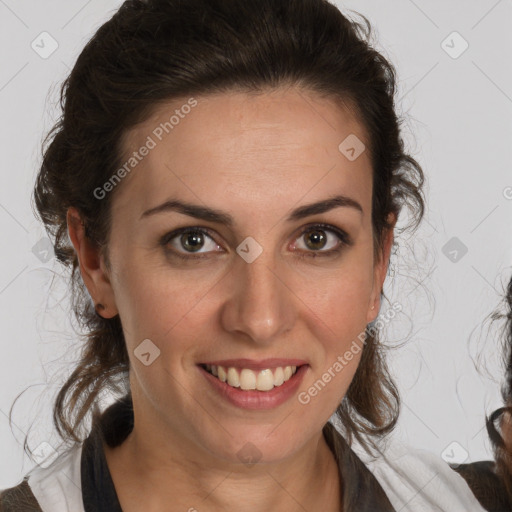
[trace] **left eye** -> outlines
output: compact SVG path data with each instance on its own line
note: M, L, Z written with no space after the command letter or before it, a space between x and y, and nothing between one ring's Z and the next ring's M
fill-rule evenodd
M344 245L349 245L350 241L348 235L341 230L330 226L318 225L308 227L302 231L298 239L300 241L306 240L305 241L302 246L296 244L295 247L309 252L308 256L318 256L315 253L333 254L339 252ZM329 244L329 238L331 241Z

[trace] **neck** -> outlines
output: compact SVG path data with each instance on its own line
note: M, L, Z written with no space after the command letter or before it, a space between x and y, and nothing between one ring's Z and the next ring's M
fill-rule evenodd
M220 512L235 509L245 512L253 512L272 509L289 512L309 510L340 511L340 490L338 465L321 432L309 440L307 444L291 456L277 462L248 465L221 460L186 439L166 435L158 437L154 422L139 423L135 415L134 428L123 444L115 448L105 447L106 458L123 511L128 512L144 509L154 511L169 511L169 503L177 511Z

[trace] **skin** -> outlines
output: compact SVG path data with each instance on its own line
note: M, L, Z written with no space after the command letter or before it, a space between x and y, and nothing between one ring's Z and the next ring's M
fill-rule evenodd
M339 510L338 467L321 431L346 392L359 363L360 352L305 406L295 396L274 409L253 411L238 408L221 398L198 373L197 363L214 359L287 357L307 360L309 367L297 394L310 388L377 316L393 236L390 230L376 260L371 219L372 173L368 151L350 162L337 148L350 133L365 141L364 128L351 113L329 99L296 88L281 88L258 95L234 92L197 97L198 104L114 190L109 251L111 267L85 237L76 209L68 210L68 232L79 258L82 277L93 299L105 305L102 317L120 315L130 356L130 377L135 419L134 430L120 447L104 449L123 511L147 510L251 511ZM158 244L162 236L186 225L211 229L212 239L205 235L202 260L183 261ZM142 212L172 198L226 211L235 219L232 227L193 218L178 212L167 212L141 219ZM141 146L156 127L186 102L187 98L160 105L149 119L127 132L124 140L125 156ZM343 206L293 222L285 220L291 209L329 198L340 193L360 203L363 211ZM333 231L325 230L326 244L315 251L306 245L312 236L301 229L318 221L345 230L352 243L344 246ZM147 337L162 351L150 366L143 366L133 351ZM250 265L234 251L247 236L252 236L264 250ZM249 441L262 453L258 463L249 467L237 458L238 451ZM341 245L341 251L336 255L300 258L301 254L325 251ZM171 247L185 255L189 254L177 235Z
M512 417L510 413L505 413L503 415L500 427L502 436L504 440L508 453L512 453ZM512 407L512 403L510 401L506 404L508 407Z

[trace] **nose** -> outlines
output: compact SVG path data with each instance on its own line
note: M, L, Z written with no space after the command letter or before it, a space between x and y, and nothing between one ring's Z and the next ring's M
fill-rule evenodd
M221 313L221 321L224 329L238 339L242 338L261 345L271 344L292 328L296 320L298 299L290 285L289 273L282 266L278 267L273 263L271 254L264 251L253 263L248 263L241 258L236 262L226 285L230 291L229 297L224 304Z

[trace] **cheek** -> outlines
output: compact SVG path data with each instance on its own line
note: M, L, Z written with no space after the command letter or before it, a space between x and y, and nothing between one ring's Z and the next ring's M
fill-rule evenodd
M186 279L171 279L167 273L166 279L162 270L154 271L142 268L132 269L120 276L115 290L118 307L131 364L132 385L145 390L147 396L155 400L155 404L164 397L156 390L165 390L169 400L178 403L182 398L173 377L185 378L186 374L184 363L197 346L199 319L206 289ZM140 357L146 352L150 352L148 367Z
M323 350L318 352L313 380L309 385L314 385L315 379L320 379L320 387L326 383L327 392L323 394L322 402L336 405L346 392L359 364L364 345L368 308L373 286L371 260L360 258L357 265L347 266L345 270L333 274L333 278L322 280L307 304L310 308L308 327L314 337L322 346Z
M205 295L214 286L215 282L210 274L208 279L199 280L186 272L172 272L159 266L151 268L147 265L139 264L135 261L125 261L118 272L116 281L112 283L120 316L126 335L127 345L132 346L145 338L154 339L159 346L165 338L173 338L173 331L177 332L187 320L187 315L201 308L201 302L205 299Z
M328 276L309 283L309 290L303 289L302 296L307 297L306 303L311 309L315 313L331 327L334 332L356 325L361 326L366 324L368 306L373 287L372 268L370 264L358 268L354 266L344 268Z

